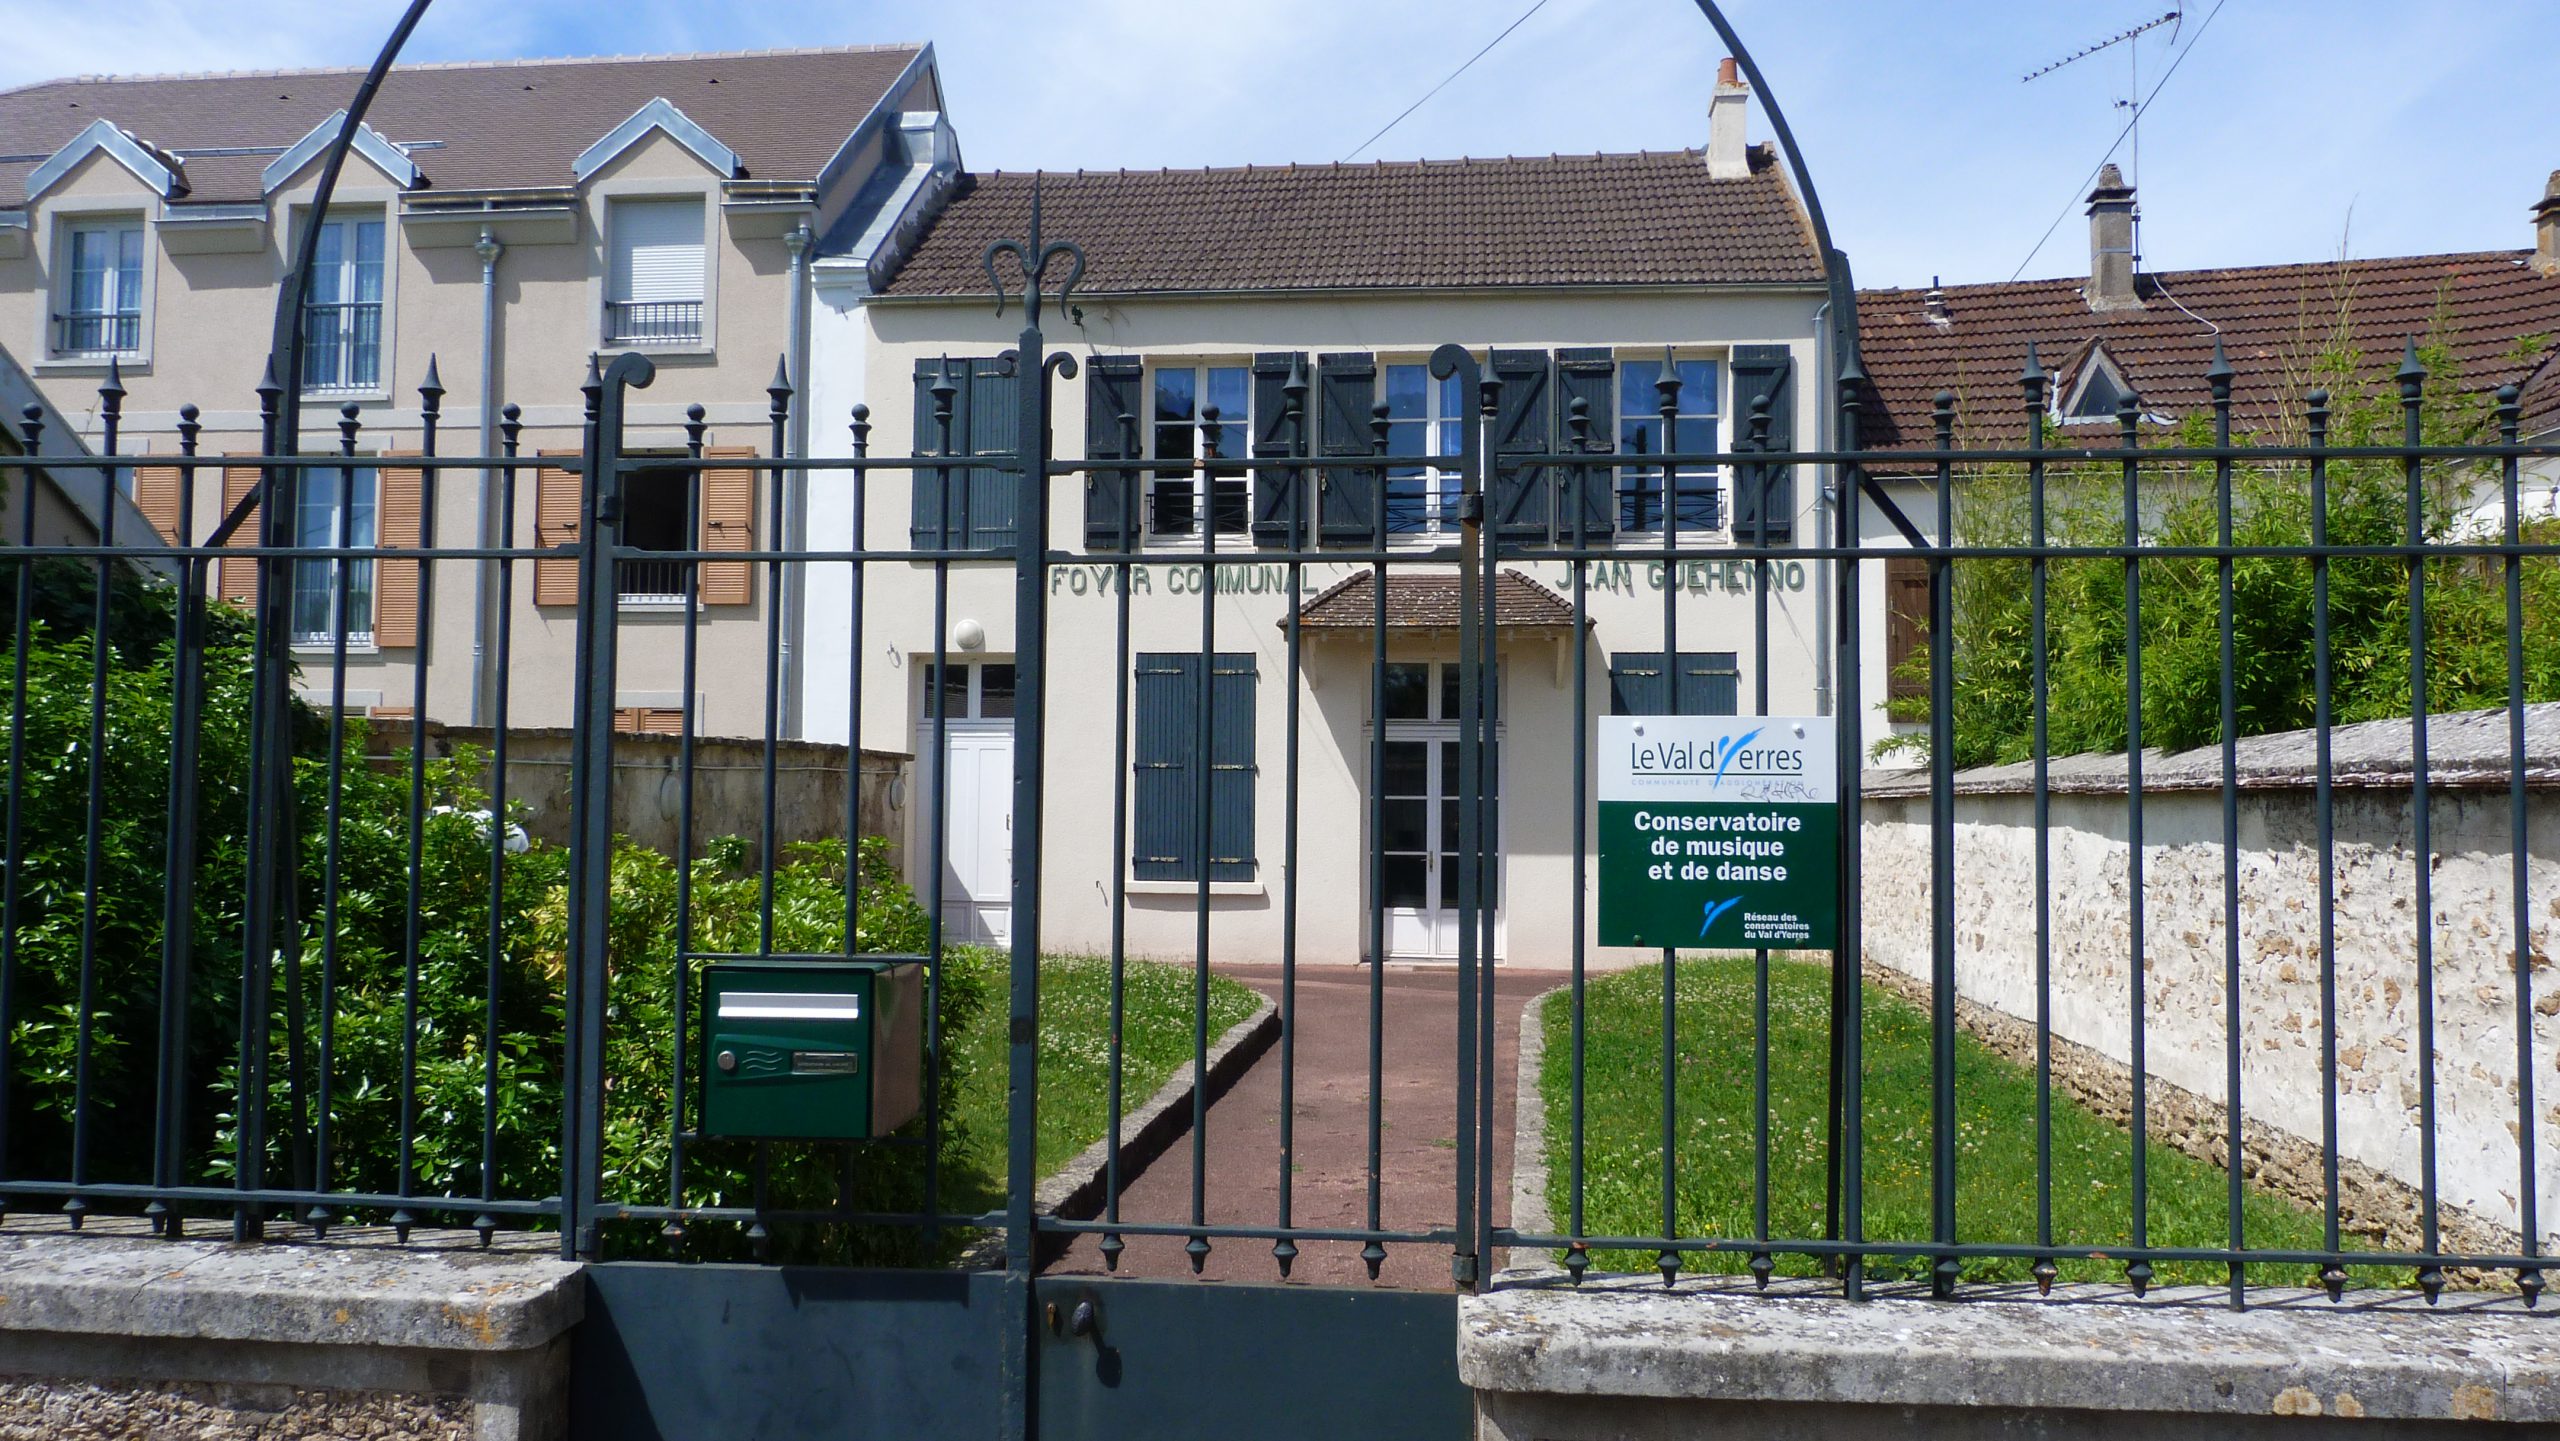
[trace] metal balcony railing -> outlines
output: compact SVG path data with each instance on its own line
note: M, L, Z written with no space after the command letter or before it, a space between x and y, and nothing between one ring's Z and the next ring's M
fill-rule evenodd
M679 301L607 301L606 338L610 344L659 344L697 342L703 338L703 302L699 300Z

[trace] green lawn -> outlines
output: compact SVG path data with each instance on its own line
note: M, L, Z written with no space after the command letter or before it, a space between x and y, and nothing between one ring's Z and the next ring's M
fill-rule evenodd
M1109 1122L1110 963L1107 957L1065 956L1043 959L1037 1153L1040 1174L1049 1175L1105 1134ZM1192 1055L1196 975L1191 966L1130 959L1124 965L1122 1113L1136 1110ZM1006 1160L1008 1059L1004 960L989 957L994 973L987 1017L955 1038L962 1073L952 1104L967 1146L962 1170L990 1185L981 1200L990 1207L1002 1205ZM1207 1034L1211 1042L1252 1014L1262 998L1243 985L1213 974L1209 983Z
M1678 1231L1681 1237L1750 1238L1753 1234L1754 963L1745 956L1681 961L1678 970ZM1658 1235L1661 1222L1661 969L1657 966L1594 978L1587 987L1585 1235ZM1921 1010L1870 985L1865 989L1865 1234L1876 1241L1929 1239L1931 1066L1928 1016ZM1822 965L1771 960L1771 1234L1815 1238L1823 1233L1829 972ZM1970 1243L2035 1241L2036 1087L2032 1072L1958 1036L1958 1239ZM2130 1233L2130 1136L2058 1092L2054 1097L2052 1200L2056 1243L2093 1249L2126 1244ZM2149 1147L2149 1238L2155 1246L2219 1246L2227 1240L2227 1180L2223 1171L2156 1143ZM1546 1002L1540 1087L1546 1108L1550 1204L1559 1231L1570 1225L1571 994L1561 991ZM2243 1206L2250 1246L2318 1250L2322 1231L2317 1214L2253 1189ZM1968 1259L1967 1280L2028 1279L2028 1259ZM2161 1282L2221 1282L2220 1265L2160 1264ZM1687 1253L1688 1268L1740 1273L1748 1252ZM2063 1261L2064 1279L2122 1280L2118 1262ZM1650 1271L1654 1253L1595 1252L1597 1266ZM1873 1258L1870 1276L1923 1276L1920 1260ZM1813 1260L1779 1255L1780 1274L1815 1274ZM2284 1283L2308 1284L2307 1268L2285 1268Z

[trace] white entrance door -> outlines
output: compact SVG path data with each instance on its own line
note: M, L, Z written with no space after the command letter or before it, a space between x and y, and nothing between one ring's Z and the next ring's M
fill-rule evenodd
M976 722L949 731L945 750L949 779L950 818L942 905L946 941L998 945L1009 944L1012 855L1011 789L1013 776L1013 739L1010 727Z
M1007 662L955 663L939 678L931 664L924 665L916 754L926 757L924 826L920 838L929 851L935 798L948 805L942 869L941 922L946 943L1001 945L1009 944L1013 827L1012 812L1014 667ZM937 766L934 743L937 704L942 708L943 745Z
M1462 928L1459 904L1459 745L1454 735L1400 734L1392 728L1385 743L1385 783L1380 810L1381 878L1389 955L1405 959L1453 959L1458 955ZM1496 837L1495 860L1482 879L1484 905L1499 912L1499 817L1497 805L1487 807L1486 819Z

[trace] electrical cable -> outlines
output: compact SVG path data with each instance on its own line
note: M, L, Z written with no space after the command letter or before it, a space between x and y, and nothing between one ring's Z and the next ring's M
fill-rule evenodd
M2228 0L2217 0L2214 8L2200 24L2197 36L2182 49L2135 110L2124 129L2120 131L2089 175L2073 193L2044 233L2008 279L2015 282L2048 242L2072 209L2085 194L2159 94L2210 28Z
M1347 163L1375 143L1456 79L1545 6L1548 0L1534 0L1527 10L1454 71L1366 140L1344 155L1339 163Z

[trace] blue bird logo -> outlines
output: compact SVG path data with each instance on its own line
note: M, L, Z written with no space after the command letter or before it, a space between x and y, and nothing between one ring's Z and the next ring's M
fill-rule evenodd
M1737 896L1720 901L1707 902L1703 908L1703 917L1699 937L1703 940L1721 915L1739 903L1741 897Z
M1717 768L1712 785L1719 787L1727 769L1740 752L1763 732L1760 728L1743 735L1718 742L1716 746Z

